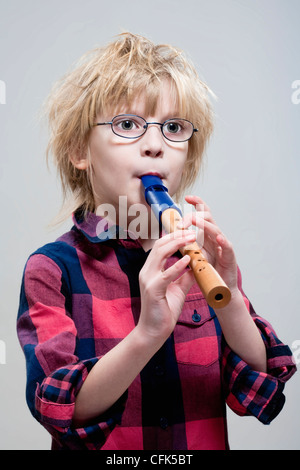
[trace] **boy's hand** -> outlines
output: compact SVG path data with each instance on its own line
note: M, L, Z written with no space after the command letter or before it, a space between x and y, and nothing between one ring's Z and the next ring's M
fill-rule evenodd
M212 216L209 208L206 204L200 197L190 195L185 197L186 201L194 206L197 211L187 214L182 220L182 228L186 229L191 225L197 226L199 230L202 230L201 237L203 246L200 247L209 263L213 265L229 288L233 296L238 291L237 282L237 265L235 255L232 244L230 242L225 236L217 225Z
M181 230L164 236L155 242L146 262L141 271L139 278L141 297L141 312L139 321L137 326L144 338L150 339L151 341L163 343L173 331L182 310L186 295L195 281L192 271L186 269L191 258L187 255L181 258L168 268L164 270L167 259L184 246L195 241L196 233L186 230Z

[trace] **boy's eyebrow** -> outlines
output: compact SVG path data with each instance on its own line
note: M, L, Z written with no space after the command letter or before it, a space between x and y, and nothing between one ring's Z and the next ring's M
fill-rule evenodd
M116 116L124 114L129 115L134 115L139 116L143 118L147 121L150 118L147 116L147 112L140 113L133 108L127 108L125 111L123 107L122 111L115 112L115 113L111 118L115 117ZM160 119L161 123L173 118L183 118L183 116L180 116L180 112L179 114L176 110L174 111L163 115Z

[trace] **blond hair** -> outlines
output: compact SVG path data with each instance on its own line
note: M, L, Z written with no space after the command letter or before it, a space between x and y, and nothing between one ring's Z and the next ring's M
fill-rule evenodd
M46 111L49 119L50 133L47 155L52 154L60 176L65 203L70 191L72 199L71 211L81 208L84 213L95 210L91 176L88 170L77 169L70 160L73 155L87 155L89 138L97 114L120 107L123 104L129 105L141 92L146 99L146 108L151 113L155 109L160 93L160 85L163 80L169 80L180 117L189 119L198 130L189 142L188 155L179 190L177 195L181 195L183 191L195 181L200 167L205 148L213 128L213 115L209 98L210 90L200 79L194 67L181 51L169 45L156 45L144 37L128 33L121 33L116 40L104 48L97 48L90 51L81 58L74 69L56 83L46 103Z

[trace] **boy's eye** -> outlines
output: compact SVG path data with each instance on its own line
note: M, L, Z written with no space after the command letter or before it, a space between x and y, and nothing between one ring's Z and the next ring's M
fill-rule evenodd
M134 122L131 120L125 120L120 123L121 128L124 130L132 130L134 127Z
M132 131L137 129L142 126L140 124L140 123L132 119L121 119L116 121L115 120L114 124L119 130L124 131Z
M137 138L145 132L145 127L144 127L146 123L144 119L138 116L132 115L120 115L113 118L112 123L112 129L115 134L127 138Z
M166 132L173 134L175 134L181 131L183 127L182 126L180 123L181 122L173 121L172 121L165 124L165 128Z

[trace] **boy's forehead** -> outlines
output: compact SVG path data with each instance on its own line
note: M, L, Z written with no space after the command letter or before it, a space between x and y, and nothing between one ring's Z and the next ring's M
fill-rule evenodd
M127 98L114 105L108 106L106 113L112 117L119 114L135 114L144 117L153 116L157 113L173 117L177 116L179 112L178 105L178 100L176 95L167 84L162 84L156 91L154 94L145 90L132 92Z

